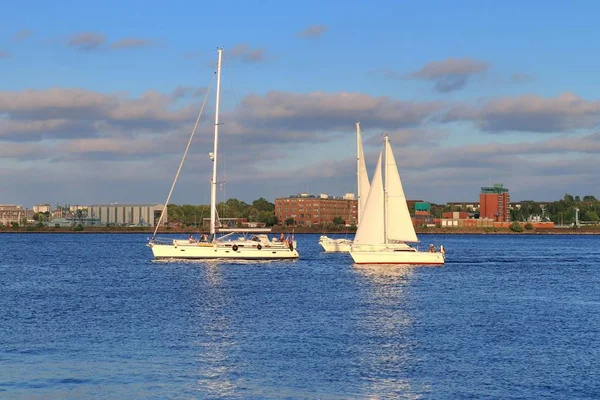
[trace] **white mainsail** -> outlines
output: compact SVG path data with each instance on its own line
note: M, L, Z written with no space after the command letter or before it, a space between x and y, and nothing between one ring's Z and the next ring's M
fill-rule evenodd
M381 164L383 153L382 151L379 156L373 178L362 215L362 223L360 223L354 240L354 244L359 245L368 245L385 244L384 228L384 197Z
M400 177L390 144L388 135L386 133L384 147L378 159L375 172L363 214L363 219L359 226L353 243L350 250L350 254L356 264L416 264L443 265L445 261L444 250L421 252L405 243L418 241L414 231ZM385 178L382 178L382 157L386 157L383 166Z
M418 242L415 230L410 215L405 195L396 163L389 140L385 141L385 160L386 164L385 171L385 193L387 201L386 210L386 241Z
M356 123L357 131L357 154L358 164L357 168L358 200L358 224L362 219L362 214L365 208L366 203L370 189L370 185L368 177L364 155L361 135L360 130L360 123Z

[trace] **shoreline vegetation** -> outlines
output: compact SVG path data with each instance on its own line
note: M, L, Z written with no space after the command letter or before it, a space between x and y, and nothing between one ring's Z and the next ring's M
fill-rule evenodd
M526 235L561 234L570 235L577 234L581 235L600 234L600 226L591 226L569 227L571 226L540 229L533 229L516 232L508 228L478 227L416 227L417 234L454 234L493 235L507 234L516 235ZM14 227L6 226L0 228L0 234L5 233L56 233L103 234L121 234L136 233L152 235L154 228L148 227L81 227L77 226L71 227L50 227L26 226ZM335 235L354 234L355 230L342 228L330 229L301 227L281 226L273 226L271 234L287 233L304 234L322 234ZM157 235L164 234L180 234L185 235L207 233L206 231L191 227L183 227L179 228L166 228L158 230Z
M438 205L430 203L429 221L417 221L416 234L600 234L600 201L591 195L573 196L567 193L561 200L550 202L520 201L510 211L510 221L515 221L507 227L441 226L442 215L446 212L467 212L471 218L478 219L478 210L465 204ZM286 233L339 234L353 234L357 228L353 225L345 225L349 222L338 216L326 225L321 225L310 227L301 225L293 218L278 220L275 214L275 204L261 197L250 204L233 198L218 204L219 215L225 218L237 220L240 228L243 221L257 223L261 226L272 227L272 234ZM154 228L150 227L106 225L83 225L83 218L87 219L87 210L77 210L74 214L66 205L58 210L68 215L72 225L68 226L55 224L49 212L33 214L33 221L24 220L20 223L0 224L0 233L140 233L152 235ZM158 234L178 233L187 235L205 233L207 228L200 229L210 213L210 207L206 205L185 205L168 204L168 225L158 230ZM551 221L556 225L552 228L537 226L533 221L544 222ZM415 202L410 202L409 213L415 214Z

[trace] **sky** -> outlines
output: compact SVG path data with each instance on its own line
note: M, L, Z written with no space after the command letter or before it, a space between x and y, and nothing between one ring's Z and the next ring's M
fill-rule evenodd
M208 204L212 166L208 155L213 145L217 47L224 47L219 148L219 200L237 198L249 203L261 197L270 200L300 193L339 195L356 191L356 156L355 123L360 121L370 177L383 143L382 133L389 133L407 198L439 203L477 200L481 187L502 182L514 200L556 201L566 194L600 196L599 172L600 130L600 54L597 49L599 3L588 1L573 3L531 1L480 2L315 1L125 2L108 0L103 2L6 2L0 15L0 204L34 204L164 203L205 97L207 101L171 202L177 204Z

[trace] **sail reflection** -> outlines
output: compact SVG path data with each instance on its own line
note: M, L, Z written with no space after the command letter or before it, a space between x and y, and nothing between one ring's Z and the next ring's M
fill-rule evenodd
M415 267L407 265L392 265L370 264L355 264L353 267L356 272L365 277L375 282L375 283L388 284L401 281L407 282L414 273L414 269Z
M360 308L356 329L359 342L358 349L358 360L362 377L360 390L366 398L378 399L419 398L426 389L410 381L411 371L418 367L419 361L413 349L417 344L411 333L411 328L414 323L412 309L411 285L415 275L415 267L399 265L354 265L354 270L360 278Z

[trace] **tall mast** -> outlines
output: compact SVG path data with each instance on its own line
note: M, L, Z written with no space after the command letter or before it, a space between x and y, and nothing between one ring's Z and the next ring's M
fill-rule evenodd
M384 231L384 243L388 245L387 226L388 200L388 187L387 183L388 175L388 162L387 157L388 155L389 137L388 133L386 131L384 138L384 147L385 149L384 154L384 178L383 182L384 192L384 217L383 221Z
M360 222L360 218L362 213L361 201L361 197L360 172L360 161L361 163L360 156L360 122L356 122L356 130L357 152L357 200L358 198L357 204L358 208L357 209L357 226Z
M216 101L215 110L215 119L214 142L214 149L211 158L213 162L213 173L211 183L211 209L210 232L211 236L215 234L216 210L217 172L218 158L218 139L219 117L220 95L221 76L222 48L218 48L217 79Z

